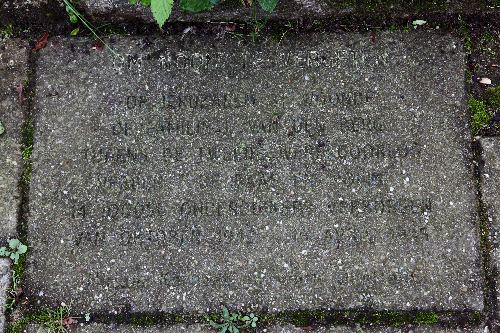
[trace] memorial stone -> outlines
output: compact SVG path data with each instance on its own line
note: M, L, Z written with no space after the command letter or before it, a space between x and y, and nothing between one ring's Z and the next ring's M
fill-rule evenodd
M37 125L30 199L31 211L28 234L31 250L28 258L26 291L35 306L69 304L78 312L191 312L218 311L222 302L230 307L271 311L364 308L382 310L482 311L483 301L475 195L470 160L470 133L466 111L463 72L465 64L460 40L447 34L415 32L368 34L303 34L264 44L245 43L237 39L188 36L157 38L118 38L109 45L120 56L94 49L87 39L54 38L39 54L35 108Z

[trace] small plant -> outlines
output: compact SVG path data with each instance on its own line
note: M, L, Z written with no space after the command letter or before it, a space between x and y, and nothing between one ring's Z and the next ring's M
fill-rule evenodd
M150 7L154 18L160 27L162 27L170 16L174 4L174 0L129 0L129 3L134 5L139 4ZM221 0L179 0L179 5L182 10L189 12L200 12L209 10L221 2ZM257 0L257 1L262 9L268 12L272 12L275 8L279 0ZM254 1L250 0L242 0L243 4L252 5Z
M7 39L11 38L14 34L14 28L12 24L9 24L4 27L5 28L0 28L0 39Z
M92 24L92 23L87 20L76 8L73 0L63 0L64 5L70 21L73 24L80 22L88 29L95 38L98 41L108 49L115 56L119 56L109 45L105 43L103 39L99 35L97 30ZM79 26L70 32L70 36L75 36L80 32Z
M210 325L221 333L227 333L225 332L234 333L239 333L243 329L251 327L251 328L255 328L257 325L258 317L253 314L243 316L238 312L231 312L225 307L223 307L223 315L221 319L222 323L217 323L211 320L209 320Z
M5 309L8 310L12 311L19 298L22 293L23 292L21 287L20 286L21 280L18 273L15 271L13 271L12 276L12 282L11 287L7 290L8 298L8 299L5 305Z
M22 155L23 159L24 160L26 161L30 159L33 151L33 146L31 145L27 147L22 151Z
M45 310L33 318L33 322L40 324L44 328L46 333L67 333L70 326L77 323L76 319L70 315L71 310L69 306L64 305L59 307L54 310L50 309Z
M21 240L15 239L10 239L8 248L6 247L1 247L0 250L0 256L3 257L10 257L14 262L14 264L17 264L21 255L26 253L28 249L29 248L20 241Z

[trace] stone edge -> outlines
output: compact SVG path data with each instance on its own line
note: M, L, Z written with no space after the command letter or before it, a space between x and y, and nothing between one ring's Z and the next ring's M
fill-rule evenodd
M275 325L273 326L242 331L250 333L348 333L446 333L481 333L486 332L484 324L477 327L453 328L448 328L437 325L410 325L402 327L374 327L355 325L357 326L310 327L298 327L291 325ZM77 326L70 331L73 333L217 333L217 330L201 324L187 325L161 326L150 326L144 327L129 325L114 325L93 323L93 324ZM39 325L31 324L26 327L23 331L25 333L38 333L43 331Z
M0 333L4 333L6 326L6 322L5 313L8 293L7 292L10 286L11 271L10 268L10 259L0 259L0 308L1 306L0 315Z
M500 276L497 275L500 270L500 263L496 262L496 258L500 257L500 230L497 229L500 227L500 212L495 212L493 209L495 203L491 197L493 195L491 187L493 185L487 182L484 175L493 171L491 165L492 161L490 156L495 153L490 149L484 148L488 145L493 145L493 149L498 146L500 147L500 137L488 137L479 139L482 152L481 158L484 163L481 173L481 187L483 203L485 209L490 236L491 251L490 255L491 257L490 278L495 279L495 285L494 296L497 301L495 317L500 322L500 310L499 306L500 300ZM498 172L493 176L500 176Z

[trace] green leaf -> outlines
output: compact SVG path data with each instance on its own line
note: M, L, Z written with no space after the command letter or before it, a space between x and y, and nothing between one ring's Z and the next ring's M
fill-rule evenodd
M211 320L209 320L209 324L213 327L217 329L219 329L225 325L223 324L219 324Z
M14 262L14 264L17 264L20 256L19 253L15 252L17 253L12 253L11 252L10 257Z
M137 0L128 0L129 4L133 5L137 4Z
M240 319L244 321L249 321L250 319L250 317L248 316L244 316Z
M153 15L153 16L160 27L161 28L169 17L171 13L173 5L173 0L151 0L151 8Z
M239 333L240 331L235 325L233 328L233 333Z
M75 36L79 33L80 29L78 26L77 28L73 29L70 33L71 36Z
M226 333L226 332L228 329L228 325L224 325L220 331L220 333Z
M13 239L9 240L9 247L12 249L17 249L17 248L21 242L17 239Z
M208 10L213 8L214 5L212 0L180 0L180 8L185 11L192 12L200 12Z
M28 247L26 245L22 244L21 244L18 246L17 253L21 254L25 254L27 251Z
M78 22L78 17L73 13L69 13L69 18L71 23L74 24Z
M6 249L8 248L4 247L1 247L0 250L0 256L5 257L11 256L10 255L11 252Z
M261 8L270 13L273 12L278 2L278 0L258 0L259 4L260 4Z
M226 319L229 320L230 318L229 310L224 306L223 309L223 317L226 321Z
M141 4L144 6L150 6L151 4L151 0L141 0Z
M255 328L257 326L256 322L252 322L251 325L252 328Z

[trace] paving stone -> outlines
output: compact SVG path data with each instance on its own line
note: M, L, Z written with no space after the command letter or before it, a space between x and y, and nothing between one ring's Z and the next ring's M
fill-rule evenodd
M375 44L369 34L308 34L292 36L278 44L245 44L233 39L213 39L209 37L118 38L110 46L124 58L91 48L91 42L84 39L53 39L40 53L37 74L36 118L37 127L30 198L29 245L26 291L35 307L65 303L82 312L199 312L218 309L221 303L236 308L251 306L273 312L288 310L368 308L378 310L482 311L483 301L476 212L463 75L464 57L460 40L445 34L419 32L398 34L380 33Z
M271 333L301 333L305 332L318 333L484 333L483 328L445 328L434 325L428 325L416 326L410 325L403 328L379 327L363 327L359 326L355 327L341 326L328 328L322 327L305 330L302 328L289 325L283 326L273 326L265 328L259 328L255 330L247 330L242 332ZM108 325L92 324L87 326L79 327L73 331L76 333L167 333L213 333L217 331L208 328L204 325L177 325L169 327L146 327L130 326ZM35 333L40 332L38 326L29 326L24 333Z
M26 43L16 40L8 40L0 43L0 121L3 125L5 131L0 137L0 243L2 243L10 236L14 236L16 231L18 212L20 201L20 192L18 186L22 168L21 143L21 132L24 118L23 113L25 105L21 105L16 87L20 85L24 85L27 79L27 52Z
M496 137L497 138L481 138L481 144L483 151L482 157L485 163L482 173L482 182L483 200L487 208L489 218L493 229L492 232L493 250L492 257L492 261L495 266L496 272L500 271L500 250L499 246L500 236L499 234L500 230L500 138ZM500 277L497 272L496 283L497 304L500 304ZM500 309L497 309L497 316L500 320Z
M4 311L7 298L7 291L10 286L10 260L6 259L0 259L0 333L3 333L6 326L5 319Z
M339 18L347 16L365 15L378 16L382 15L393 16L410 16L424 13L428 15L434 13L469 13L479 11L484 13L495 11L483 3L460 1L439 2L433 1L418 3L397 0L374 3L370 1L301 0L279 1L274 13L269 14L259 8L243 7L239 1L227 1L207 12L193 14L184 12L176 5L169 20L170 22L181 21L193 22L214 21L254 21L256 16L259 19L280 19L315 18L334 17ZM80 5L87 14L94 19L111 20L115 22L135 22L140 21L149 23L154 22L150 9L139 5L131 5L125 0L81 0Z
M22 30L32 30L38 27L53 28L53 25L60 22L67 25L67 15L64 9L63 1L53 0L3 0L0 4L0 28L3 26L12 25Z

